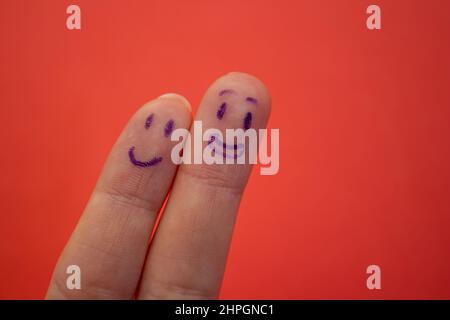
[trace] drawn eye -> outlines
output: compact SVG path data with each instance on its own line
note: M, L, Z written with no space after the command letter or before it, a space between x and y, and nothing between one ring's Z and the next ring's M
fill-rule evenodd
M166 124L166 125L164 129L164 133L166 137L169 137L171 134L174 128L174 122L173 120L169 120Z
M243 125L244 129L245 130L249 129L251 127L252 117L252 113L250 112L248 112L245 117L243 123L244 121Z
M151 115L147 117L145 124L145 129L149 129L149 128L151 125L152 124L154 115L152 113Z
M216 115L219 120L222 119L225 113L227 106L228 105L224 102L219 108L216 114Z

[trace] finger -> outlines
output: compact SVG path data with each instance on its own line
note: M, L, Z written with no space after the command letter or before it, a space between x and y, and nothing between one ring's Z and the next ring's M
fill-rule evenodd
M189 128L191 120L191 113L189 105L183 97L172 94L163 96L145 105L132 117L113 148L106 162L94 191L77 226L57 264L47 294L47 298L54 299L72 298L79 299L128 299L134 296L145 258L151 233L157 213L161 207L175 174L176 165L169 159L173 143L170 139L171 131L176 128ZM81 289L69 289L66 284L68 277L67 268L72 265L79 266L81 273Z
M252 167L248 164L183 164L179 168L169 200L148 254L138 297L142 299L153 298L188 299L217 298L219 291L236 215L244 188ZM270 111L270 97L264 85L254 77L240 73L231 73L220 78L208 89L201 103L195 121L201 121L204 131L209 128L218 128L225 138L225 129L250 128L248 132L265 127ZM225 152L227 157L234 153L232 143L223 148L217 140L216 151ZM196 139L193 129L191 129L192 140ZM202 150L210 145L204 142Z

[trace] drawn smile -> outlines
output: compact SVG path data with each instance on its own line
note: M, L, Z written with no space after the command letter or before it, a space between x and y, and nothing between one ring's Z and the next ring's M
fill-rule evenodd
M145 162L137 160L134 153L135 147L133 146L129 149L128 153L130 160L134 165L141 167L150 167L155 165L161 162L162 161L162 157L154 157L151 159Z
M241 143L237 144L230 145L222 141L218 136L214 135L212 135L209 140L208 143L208 147L216 153L220 155L224 158L236 159L242 156L245 150L244 148L244 144ZM228 150L231 150L230 155L228 151Z

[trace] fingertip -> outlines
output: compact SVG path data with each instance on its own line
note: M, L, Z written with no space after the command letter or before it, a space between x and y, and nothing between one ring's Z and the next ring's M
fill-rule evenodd
M269 118L271 109L271 98L268 90L264 83L256 77L246 73L240 72L230 72L220 77L211 84L204 95L201 103L196 115L196 119L200 119L205 122L206 126L222 129L229 128L242 128L246 130L251 127L255 129L265 127ZM248 120L249 113L252 119Z
M172 119L175 123L176 127L183 128L189 128L192 121L192 110L189 101L184 96L174 93L168 93L160 96L155 99L144 104L137 112L135 118L138 122L142 123L148 116L153 114L155 117L165 119Z
M267 107L269 112L271 105L271 97L269 91L267 87L262 80L251 74L237 71L233 71L226 74L222 76L216 80L215 84L222 85L230 85L237 86L245 90L250 94L256 96L261 105Z
M190 112L192 112L192 108L190 103L188 100L188 99L181 95L176 93L167 93L162 95L161 94L158 98L158 99L162 99L177 100L182 103L182 105L186 107Z
M248 73L233 71L235 72L230 72L220 77L212 84L208 90L208 93L213 93L213 95L218 96L222 92L228 90L232 90L238 93L243 100L249 99L249 101L253 101L257 106L259 116L262 118L267 120L271 111L271 97L266 85L258 78Z

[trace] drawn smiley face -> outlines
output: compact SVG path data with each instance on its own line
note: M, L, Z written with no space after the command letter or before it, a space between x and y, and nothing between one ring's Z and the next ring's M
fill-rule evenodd
M248 130L251 126L252 120L253 117L252 112L247 112L244 118L243 119L243 128L244 130ZM220 120L224 118L228 105L225 101L219 107L216 113L216 117ZM219 92L220 97L229 95L233 95L237 94L234 90L230 89L226 89ZM245 101L250 104L257 106L258 102L256 98L249 96L245 98Z
M225 158L232 158L236 159L240 157L244 152L244 145L240 143L238 144L230 145L219 139L219 137L212 135L209 139L208 146L216 152L220 154ZM252 112L246 112L246 113L242 121L242 127L245 131L251 128L253 116ZM222 120L225 116L228 106L227 102L222 102L216 111L216 115L217 119ZM218 95L222 97L230 95L236 95L237 92L231 89L226 89L220 91ZM256 98L249 96L245 97L245 102L252 105L257 106L258 102ZM230 155L227 151L230 151Z
M163 159L161 156L156 156L146 161L141 161L136 159L135 152L135 146L132 146L129 150L128 152L129 158L132 164L139 167L149 167L154 166L160 163ZM168 120L164 128L164 135L167 139L171 134L174 129L174 121L170 119L171 120ZM149 130L152 125L154 121L154 115L153 113L148 116L144 125L145 130Z

